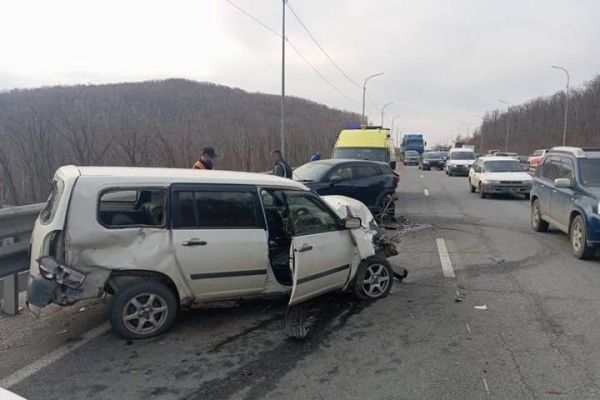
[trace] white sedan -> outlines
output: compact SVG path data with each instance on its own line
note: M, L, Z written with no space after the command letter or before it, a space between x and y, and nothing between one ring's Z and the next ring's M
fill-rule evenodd
M479 191L481 198L486 198L488 194L505 194L510 193L523 195L529 199L533 178L526 171L520 162L511 157L499 157L493 156L479 158L472 166L469 173L469 185L471 192Z

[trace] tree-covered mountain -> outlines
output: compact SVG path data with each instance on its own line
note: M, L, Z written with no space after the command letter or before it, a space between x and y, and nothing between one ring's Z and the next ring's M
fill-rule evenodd
M216 168L249 171L263 171L270 168L269 153L279 147L280 127L280 96L254 93L219 85L179 79L170 80L99 85L62 86L0 92L0 203L19 204L41 201L47 194L51 178L56 168L64 164L189 167L198 159L202 146L213 145L220 156L216 161ZM360 119L358 115L338 110L301 98L287 97L286 102L286 147L290 164L297 165L306 162L313 151L319 151L326 156L330 153L339 130Z

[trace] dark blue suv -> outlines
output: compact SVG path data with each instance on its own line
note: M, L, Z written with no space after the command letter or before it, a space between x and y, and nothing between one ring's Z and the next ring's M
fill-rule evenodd
M600 243L600 148L556 147L549 151L536 171L534 182L531 192L531 223L534 230L539 232L546 231L550 224L569 235L572 252L577 258L586 259L594 257Z

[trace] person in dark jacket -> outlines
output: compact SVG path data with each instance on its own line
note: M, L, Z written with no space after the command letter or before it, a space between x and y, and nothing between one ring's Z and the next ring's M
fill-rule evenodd
M194 164L192 168L195 169L203 169L210 170L214 169L213 159L217 157L214 147L204 147L202 151L201 156Z
M321 156L319 152L315 152L315 153L311 155L310 159L311 163L312 161L316 161L321 160Z
M283 158L281 151L277 150L272 152L273 168L273 175L287 178L292 179L293 174L292 169L289 165Z

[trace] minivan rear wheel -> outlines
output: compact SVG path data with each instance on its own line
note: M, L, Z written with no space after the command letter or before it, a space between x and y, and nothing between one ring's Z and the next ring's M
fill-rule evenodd
M571 245L572 252L574 256L580 259L589 259L594 256L596 251L596 247L588 246L587 243L587 230L585 221L581 215L577 215L572 221L569 233Z
M133 283L118 290L112 298L109 307L109 319L113 328L119 336L129 339L141 339L151 337L162 333L169 329L174 322L177 314L178 308L176 296L166 284L159 280L147 280Z
M537 232L546 232L549 226L548 222L542 219L541 211L538 198L532 202L531 209L531 221L532 229Z

